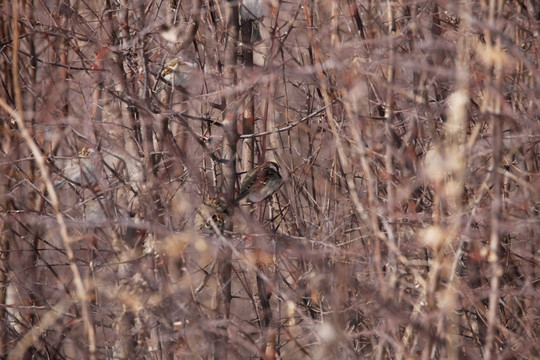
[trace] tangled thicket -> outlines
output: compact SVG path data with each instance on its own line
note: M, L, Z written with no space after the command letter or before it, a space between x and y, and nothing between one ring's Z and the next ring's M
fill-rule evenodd
M540 5L534 1L424 1L380 2L363 0L262 2L264 17L258 25L261 39L239 3L213 0L169 1L0 1L0 156L0 354L15 359L81 358L396 359L522 359L540 357L540 175L540 68ZM271 198L257 204L234 206L231 201L244 172L266 159L278 163L285 183ZM221 235L200 233L192 226L199 205L223 192L234 213L231 224ZM197 63L181 87L159 78L165 63L176 57ZM77 153L86 146L95 150L90 158L93 181L62 182L67 168L82 165Z

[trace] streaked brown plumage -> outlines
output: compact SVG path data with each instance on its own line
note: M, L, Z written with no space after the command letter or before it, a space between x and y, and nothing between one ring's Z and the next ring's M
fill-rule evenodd
M246 174L241 183L239 192L235 200L237 202L243 199L247 199L249 201L254 203L263 201L277 191L282 184L283 180L279 172L279 167L277 163L269 161L255 167Z
M165 87L167 83L172 86L179 86L184 87L194 78L194 74L198 67L198 64L194 61L189 60L179 57L173 59L164 65L163 69L160 73L160 79L157 79L159 83L155 91L156 95L157 94L162 91Z
M215 233L214 225L221 233L228 228L231 223L231 213L224 198L220 197L206 200L198 208L195 215L194 225L196 229L203 233L211 234Z

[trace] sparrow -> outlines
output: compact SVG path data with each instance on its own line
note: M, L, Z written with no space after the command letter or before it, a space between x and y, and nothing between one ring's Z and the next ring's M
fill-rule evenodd
M235 200L237 202L243 199L246 199L251 202L255 203L263 201L279 189L283 182L282 176L280 175L277 163L273 162L266 162L261 165L255 167L246 174L241 183L239 192Z
M231 213L223 196L211 199L205 200L197 209L194 221L194 225L196 229L203 233L210 234L214 234L215 232L214 225L221 233L228 228L231 223Z
M59 188L67 182L79 186L96 186L98 181L96 171L98 160L96 156L96 150L86 145L82 150L78 152L77 157L70 162L63 170L63 179L55 185L55 189Z
M158 81L158 85L155 91L158 95L165 87L168 84L173 87L178 86L185 87L193 79L195 72L198 68L198 65L195 61L187 60L181 57L177 57L165 64L160 74Z

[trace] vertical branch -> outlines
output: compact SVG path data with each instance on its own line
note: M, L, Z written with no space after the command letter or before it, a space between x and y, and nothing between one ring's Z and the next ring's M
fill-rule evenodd
M330 41L332 46L334 46L338 45L339 39L339 6L338 8L339 3L336 1L332 1L331 4L331 39Z
M69 39L66 37L62 37L60 40L60 62L66 66L60 69L61 78L63 83L65 87L62 91L61 100L61 106L62 115L66 118L69 113L69 76L68 65L69 43Z
M245 66L248 71L251 71L253 64L253 27L252 20L246 19L241 19L241 31L242 47L241 45L242 57L245 62ZM243 112L242 129L242 134L251 134L255 132L255 93L253 87L250 87L250 94L247 105ZM254 165L255 143L255 137L250 137L242 142L242 170L247 171L251 170Z
M102 117L103 111L102 100L104 81L104 75L102 70L104 69L103 63L106 57L106 53L110 50L103 46L98 49L94 64L98 71L94 71L95 81L95 87L92 96L92 112L91 116L92 118L93 124L100 123L102 122ZM99 142L101 137L99 131L99 127L94 126L94 134L96 137L96 142Z
M373 209L378 209L378 197L377 192L378 180L373 168L370 164L369 153L369 148L365 146L362 138L355 128L356 140L356 146L359 157L360 155L362 168L366 177L369 208L373 210L368 213L366 212L358 212L366 224L370 225L373 236L373 265L379 284L383 284L384 281L382 269L381 242L385 240L384 233L380 230L377 212ZM367 39L374 39L376 36L376 31L374 27L377 21L373 18L373 14L378 3L375 3L369 0L366 13L367 21L367 30L364 28ZM374 77L367 75L366 79L368 91L368 104L369 115L373 115L377 111L374 107L369 105L379 103L378 96L373 85ZM375 127L368 120L365 133L371 133L371 137L375 138L373 132ZM373 47L366 41L365 48L368 57L373 54ZM355 117L351 115L351 120ZM355 201L353 196L353 202Z
M493 75L490 79L486 98L487 110L491 112L492 136L493 140L492 173L493 184L491 210L491 227L488 260L490 267L490 283L489 302L487 316L487 331L484 350L484 359L489 360L494 358L496 332L498 327L497 312L500 296L500 277L502 273L499 252L501 243L502 217L503 197L502 190L503 174L500 169L503 147L502 137L503 133L503 120L500 116L501 112L500 94L496 90L501 88L502 78L502 52L500 35L495 38L493 52L500 55L491 58L494 64L490 64L490 71L493 71ZM502 1L491 0L489 4L489 23L495 29L496 14L501 13ZM493 42L491 30L485 30L486 47L493 47Z
M492 359L495 346L495 337L498 323L496 315L500 296L500 276L502 272L499 255L501 236L502 204L502 187L503 175L499 167L502 156L502 121L495 112L491 117L493 129L492 128L493 146L493 158L492 162L493 170L493 182L491 214L491 226L490 241L488 259L491 269L490 289L489 300L489 307L487 315L487 330L485 350L484 355L485 359Z
M241 11L241 35L242 43L241 50L245 68L251 72L253 67L253 56L254 38L258 33L259 19L254 19L260 10L258 7L263 5L257 1L243 2L244 11ZM267 278L264 265L259 265L257 269L256 278L257 291L262 310L262 319L259 315L259 322L262 332L265 346L262 351L267 354L273 353L274 349L272 345L275 341L267 339L268 333L268 329L271 323L272 313L270 303L271 290L263 278ZM255 131L255 96L254 85L250 84L248 101L246 107L243 112L242 129L242 134L253 134ZM253 168L255 161L255 137L250 137L243 140L242 147L242 170L249 171ZM263 137L260 158L261 161L265 160L266 144L266 139ZM263 131L267 131L267 124L268 120L267 113L265 113L263 123ZM244 77L244 81L248 81L249 77ZM266 109L268 109L268 99L267 97Z
M148 36L140 34L143 36L139 37L137 46L138 78L138 98L144 102L148 99L148 81L147 60L146 56L148 44ZM153 144L153 128L151 123L145 121L146 116L143 116L143 110L139 110L139 117L138 119L142 137L142 146L145 158L146 174L148 176L152 179L151 175L155 169L154 167ZM142 1L137 8L138 24L138 28L142 33L142 31L146 25L145 16L145 7Z
M225 63L223 75L226 92L225 98L226 108L224 114L223 127L225 136L222 149L223 159L223 174L221 190L225 195L229 203L233 203L235 190L237 143L238 139L237 128L237 113L233 104L235 100L235 87L237 79L236 72L238 39L239 33L239 7L237 1L229 1L225 50ZM217 262L218 279L217 312L218 318L229 320L230 315L231 297L232 250L226 243L220 246ZM214 359L226 359L228 355L228 340L227 335L223 335L215 344L214 353ZM225 230L232 230L232 224ZM225 329L229 326L224 324Z
M394 171L394 149L396 145L392 135L394 131L392 127L394 115L394 97L395 55L394 36L396 29L394 11L395 3L388 1L387 6L388 25L389 53L386 84L387 85L386 94L385 121L386 143L385 167L387 174L387 179L386 184L387 196L388 226L389 232L388 237L389 241L393 241L395 211L396 204L395 195L395 188L393 184L395 176ZM397 267L396 256L391 252L389 256L390 265L391 265L388 291L383 290L386 284L380 284L383 288L381 292L385 295L393 296L392 289L394 289L397 279Z
M9 261L10 246L8 238L8 233L4 227L6 222L0 220L0 349L7 349L7 336L9 327L6 313L7 305L6 307L8 284L8 269L3 265ZM3 182L0 186L0 197L4 198L5 194L5 188Z
M135 321L135 316L132 311L128 311L122 306L118 306L121 310L116 311L113 326L117 333L112 348L112 355L114 359L131 358L135 357L137 338L133 334L133 325ZM105 13L112 46L116 47L130 40L128 9L126 1L122 3L119 9L115 8L111 1L107 0ZM128 76L132 76L131 72L127 74L124 69L130 69L126 61L127 57L123 55L116 64L117 70L112 73L120 75L114 81L117 93L132 95L133 87ZM121 103L119 113L115 118L121 126L131 124L131 131L136 134L137 129L134 118L135 113L133 105ZM120 263L130 258L129 252L125 251L124 244L129 244L133 241L133 228L129 226L123 237L124 243L116 239L112 241L112 245L116 252ZM140 182L143 171L135 156L124 158L130 171L132 183ZM123 282L131 276L134 265L131 261L127 261L119 266L117 272L118 281ZM138 154L140 137L135 136L129 136L126 146L126 153ZM100 99L104 80L102 75L97 74L95 79L97 87L93 92L94 107ZM96 120L102 114L94 113L93 116ZM135 180L132 174L140 174Z
M467 107L470 101L469 85L470 50L470 6L468 2L460 3L460 16L463 21L459 30L459 36L457 45L456 82L456 89L450 97L447 112L447 138L449 142L447 150L448 163L455 165L449 168L452 177L446 184L449 202L453 206L452 211L453 218L447 233L447 245L459 247L459 239L462 229L463 197L468 161L466 150L466 131L468 124L468 114ZM440 315L437 331L441 338L446 336L447 352L447 358L456 360L459 356L457 333L459 333L458 325L454 309L447 306ZM448 304L455 304L458 295L454 281L456 278L451 270L449 278L446 282L445 292L442 296L448 300ZM454 259L448 258L444 265L450 267L457 262L461 253L459 248L457 252L453 252ZM440 256L445 256L447 252L443 252Z
M163 224L165 214L164 214L162 201L159 193L155 190L159 188L156 185L159 157L154 146L154 121L149 121L149 114L146 109L150 108L149 103L149 89L148 52L148 46L150 39L148 34L144 34L139 39L137 58L139 69L139 80L138 97L143 104L147 105L145 109L139 109L139 122L142 138L142 147L144 152L147 181L151 185L149 189L151 191L148 195L152 200L155 205L151 209L147 214L152 216L152 220L156 220ZM147 26L146 21L146 14L144 2L141 2L137 8L138 22L138 28L141 32Z
M13 41L12 60L13 87L16 109L19 117L22 117L23 110L22 107L22 101L20 85L18 80L19 68L19 59L18 55L19 49L19 25L18 23L19 19L18 15L19 9L19 1L15 1L11 4L13 5L12 10L13 11L12 24Z
M181 50L187 48L194 40L197 32L199 28L199 21L201 14L202 4L202 0L192 0L190 10L189 19L189 23L188 27L184 31L184 36L178 41L177 46L177 50ZM172 23L175 25L177 23ZM177 6L174 8L177 9Z
M8 268L3 264L8 264L10 260L10 243L8 233L4 228L7 223L4 219L4 214L0 223L0 349L7 349L9 329L8 317L6 315L6 306L9 281L9 275ZM10 64L5 60L0 63L0 73L4 74L1 78L4 83L0 91L0 99L6 99L7 103L14 104L10 95L10 91L13 87L13 76L17 76L14 71L10 72ZM10 148L13 140L17 138L15 134L10 135L9 131L0 131L0 151L4 154L5 149ZM10 24L7 20L0 22L0 37L8 42L12 42L12 32L10 32ZM7 194L11 191L10 186L11 181L5 176L0 177L0 199L7 199ZM0 174L9 174L10 164L4 161L0 166ZM13 208L12 201L6 202L3 209L6 212ZM9 6L3 2L0 2L0 6Z

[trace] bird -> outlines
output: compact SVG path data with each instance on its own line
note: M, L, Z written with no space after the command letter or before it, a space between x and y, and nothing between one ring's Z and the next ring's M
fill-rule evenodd
M159 94L164 89L167 84L169 84L173 87L177 86L186 87L193 78L198 66L196 62L179 56L166 63L160 73L158 81L159 83L154 93Z
M214 226L221 232L227 230L231 223L231 213L226 201L223 196L218 196L218 197L206 200L198 207L195 216L194 225L196 229L203 233L210 234L216 233Z
M58 189L68 182L78 186L95 186L98 181L96 171L98 160L96 156L96 150L86 145L82 150L78 152L77 157L70 162L63 170L63 180L59 181L55 186L55 189Z
M246 174L241 183L237 197L235 198L235 202L238 202L244 198L253 203L261 202L270 196L279 189L283 182L282 177L279 172L279 167L277 163L269 161L255 167Z

